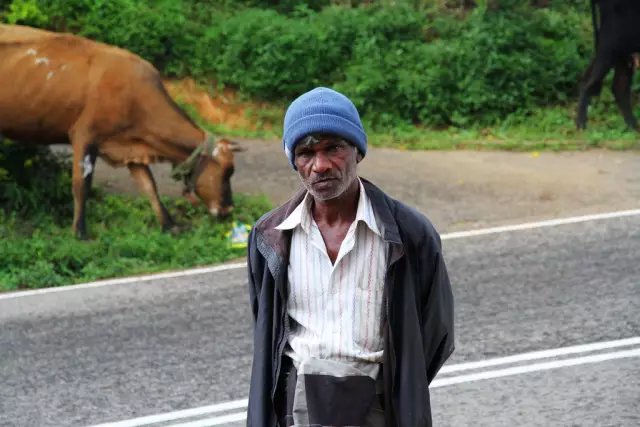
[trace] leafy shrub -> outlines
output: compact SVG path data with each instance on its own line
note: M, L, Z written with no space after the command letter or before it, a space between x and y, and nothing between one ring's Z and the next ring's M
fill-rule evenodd
M197 39L197 26L187 19L185 7L181 1L167 0L156 1L134 0L13 0L9 6L6 19L8 23L29 25L55 31L69 31L99 41L125 48L141 56L169 75L185 74L185 70L182 61L193 54L192 47Z
M194 40L188 37L192 34L180 2L164 0L151 5L135 0L95 0L88 13L77 20L82 29L78 32L84 36L110 44L124 47L152 62L155 66L169 74L174 74L182 69L175 63L184 55L188 54L187 45Z
M222 83L237 86L250 95L273 100L289 98L318 85L330 85L342 79L345 67L351 59L353 46L359 40L373 40L383 45L392 40L412 39L421 37L421 23L415 13L405 8L377 9L373 12L365 9L347 9L332 7L317 14L310 11L293 16L283 16L271 10L247 9L220 21L208 29L196 55L200 63L194 68L202 70Z
M73 208L71 190L71 169L70 162L61 156L53 153L46 147L31 146L15 143L4 139L0 144L0 205L6 213L12 212L24 217L36 217L44 214L51 215L56 221L71 215Z
M456 22L458 34L451 34L452 21L440 20L435 31L448 36L423 43L416 40L393 42L389 44L368 40L357 45L346 73L346 80L338 85L342 90L353 94L370 118L384 125L398 119L434 125L456 125L460 126L495 123L515 111L527 111L536 106L565 102L573 94L578 78L584 67L588 43L585 39L567 35L566 27L581 28L582 21L579 15L560 14L547 10L521 12L517 10L497 13L483 8L477 8L463 21Z
M9 4L5 13L7 22L13 24L19 24L33 26L55 31L77 31L79 28L78 19L89 12L94 2L93 0L54 0L50 1L42 0L12 0Z

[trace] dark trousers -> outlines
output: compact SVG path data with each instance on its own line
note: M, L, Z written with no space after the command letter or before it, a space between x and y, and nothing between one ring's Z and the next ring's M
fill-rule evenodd
M279 425L279 427L289 427L293 425L293 410L294 400L297 378L297 371L291 359L287 356L283 356L280 376L278 382L274 404ZM384 427L384 395L379 393L367 419L367 423L364 427Z

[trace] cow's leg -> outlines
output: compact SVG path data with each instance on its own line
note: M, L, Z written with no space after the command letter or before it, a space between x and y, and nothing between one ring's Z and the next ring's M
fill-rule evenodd
M77 238L84 239L88 238L86 227L85 214L86 200L88 196L90 183L97 152L97 148L90 143L91 139L79 136L72 138L73 154L72 181L72 186L74 201L74 212L73 229Z
M134 163L128 165L132 177L140 190L148 196L151 202L154 211L160 222L163 231L169 231L174 229L175 223L162 203L159 197L156 184L152 174L148 166L141 164L132 164Z
M602 86L602 82L612 65L611 59L601 56L597 56L589 66L584 76L581 87L576 120L576 125L578 129L585 129L587 121L587 112L590 98L600 93Z
M612 91L615 97L618 106L623 115L625 121L628 126L634 130L638 130L638 127L636 119L633 114L631 104L631 88L634 69L632 58L625 58L616 62L614 77L612 85Z

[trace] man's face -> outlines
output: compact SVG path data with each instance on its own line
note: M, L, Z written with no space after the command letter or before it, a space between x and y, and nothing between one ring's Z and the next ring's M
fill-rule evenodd
M314 135L305 138L296 145L294 152L294 162L300 176L306 188L316 200L324 201L338 197L344 193L357 176L356 172L357 164L360 159L357 148L338 136L328 135Z

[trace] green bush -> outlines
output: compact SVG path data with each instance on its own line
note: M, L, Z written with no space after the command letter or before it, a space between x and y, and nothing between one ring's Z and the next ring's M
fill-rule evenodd
M479 7L463 17L427 11L421 14L407 7L342 8L332 7L317 13L308 10L302 14L287 16L268 10L247 9L213 24L208 30L195 56L201 62L193 68L221 83L238 87L248 95L272 100L289 99L316 85L332 85L350 95L370 121L383 128L402 122L462 126L494 124L514 112L526 112L540 106L563 103L574 97L578 79L585 67L591 48L589 21L583 13L568 10L560 11L513 6L495 9Z
M124 47L148 60L167 74L176 74L183 70L177 61L190 53L189 44L193 42L191 25L187 25L187 20L180 2L172 0L165 0L148 4L134 0L95 0L88 13L77 20L81 28L79 33L84 36L110 44Z
M55 31L78 31L81 27L78 21L82 16L90 12L94 1L90 0L12 0L7 7L5 14L5 18L8 23L33 26Z
M6 213L11 212L25 218L37 217L46 213L56 220L69 217L73 211L71 187L71 167L70 162L61 156L55 154L45 147L31 146L12 142L4 139L0 144L0 205Z
M353 94L369 119L384 125L399 119L416 123L463 126L496 123L515 111L531 111L534 107L566 102L574 93L577 80L586 63L588 40L566 32L567 26L580 29L583 22L578 14L560 14L547 10L518 10L498 13L478 7L463 21L440 20L432 30L444 36L425 43L416 40L385 42L370 39L356 45L353 57L346 72L346 79L338 85L344 91ZM451 34L451 27L457 26L457 34Z
M388 43L395 40L409 40L422 37L422 25L418 16L408 8L377 9L372 11L364 9L346 9L333 7L325 9L319 14L309 11L291 16L281 15L272 10L247 9L227 18L221 19L208 29L196 55L200 62L194 68L196 74L207 74L216 78L219 82L239 87L249 95L271 100L288 99L314 86L321 85L331 85L342 80L345 70L351 59L354 44L361 40L365 43L371 41L386 48Z
M69 31L99 41L125 48L147 59L167 75L184 75L187 71L183 65L184 59L193 55L193 47L197 41L198 29L197 25L187 19L187 9L181 1L167 0L154 1L138 0L13 0L6 13L6 19L8 23L29 25L55 31Z
M310 27L306 18L291 19L269 10L249 10L220 21L218 25L208 29L196 55L202 63L194 68L202 67L202 73L208 73L222 83L239 87L247 94L267 99L285 98L304 91L311 85L329 84L335 76L333 75L336 70L333 66L339 59L336 50L326 36Z

